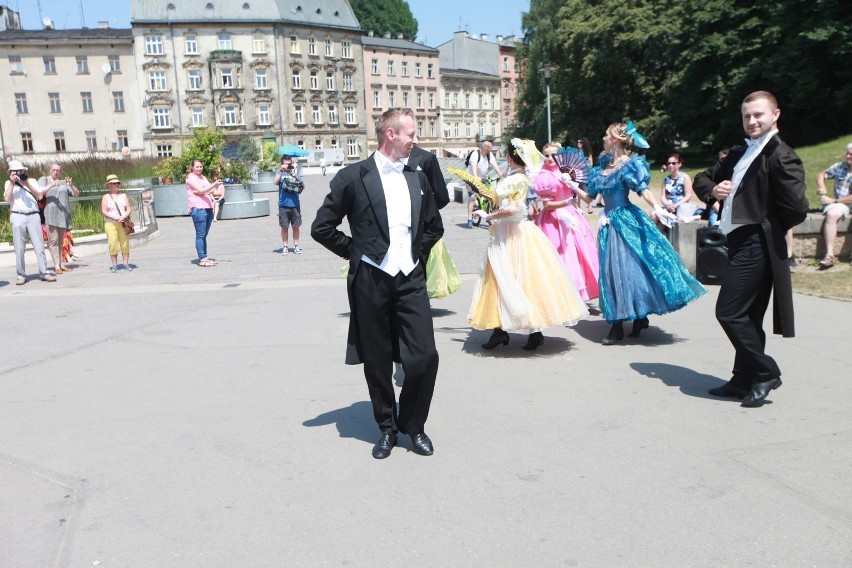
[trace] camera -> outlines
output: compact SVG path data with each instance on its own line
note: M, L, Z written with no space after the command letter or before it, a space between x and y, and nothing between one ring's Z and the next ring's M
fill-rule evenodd
M24 181L28 180L28 174L27 176L26 172L18 172L18 178L22 181Z

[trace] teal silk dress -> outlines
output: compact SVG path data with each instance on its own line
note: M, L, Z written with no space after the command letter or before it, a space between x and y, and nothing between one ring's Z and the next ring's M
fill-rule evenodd
M688 272L677 254L646 213L628 200L630 190L640 194L647 189L650 178L648 164L644 157L637 155L607 174L602 173L611 160L610 156L605 157L598 166L592 169L587 193L593 198L601 193L605 199L605 209L599 221L598 244L600 267L600 307L606 320L611 323L638 319L651 314L660 315L680 309L706 292L702 285Z

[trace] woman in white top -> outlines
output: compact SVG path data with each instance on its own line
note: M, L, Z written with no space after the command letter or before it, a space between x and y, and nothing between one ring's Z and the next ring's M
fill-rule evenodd
M39 215L38 200L42 198L42 193L26 174L27 169L19 160L11 160L8 165L8 171L9 179L5 180L4 193L4 200L10 203L10 222L12 229L17 271L16 285L22 285L26 283L25 257L26 241L28 234L36 256L41 281L53 282L57 279L47 271L44 243Z
M124 267L129 271L134 269L129 263L129 257L130 249L128 236L125 232L122 222L131 216L132 210L126 194L120 193L121 181L116 175L108 175L105 185L110 192L102 196L101 210L104 217L104 225L108 240L108 248L111 261L110 272L115 273L118 269L117 261L119 250L122 254Z

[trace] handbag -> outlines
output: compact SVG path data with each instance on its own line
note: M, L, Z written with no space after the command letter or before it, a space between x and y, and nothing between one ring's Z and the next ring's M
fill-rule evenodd
M135 230L135 226L132 220L128 217L121 221L121 224L126 235L134 234ZM121 213L117 200L113 197L113 201L117 210Z

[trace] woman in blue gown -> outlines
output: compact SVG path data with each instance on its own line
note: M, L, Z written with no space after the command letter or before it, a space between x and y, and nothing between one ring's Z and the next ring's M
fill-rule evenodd
M690 275L677 254L646 213L629 201L629 191L635 191L652 207L658 218L673 218L672 214L660 207L651 191L647 191L650 174L648 164L643 156L629 154L633 144L647 149L647 144L632 124L614 123L609 127L603 140L608 155L592 170L585 195L578 191L585 200L589 201L602 193L606 207L600 218L598 236L600 267L600 306L606 320L613 325L603 343L609 346L624 338L623 321L634 320L631 337L636 337L649 325L648 314L661 315L681 308L706 292L702 285Z

